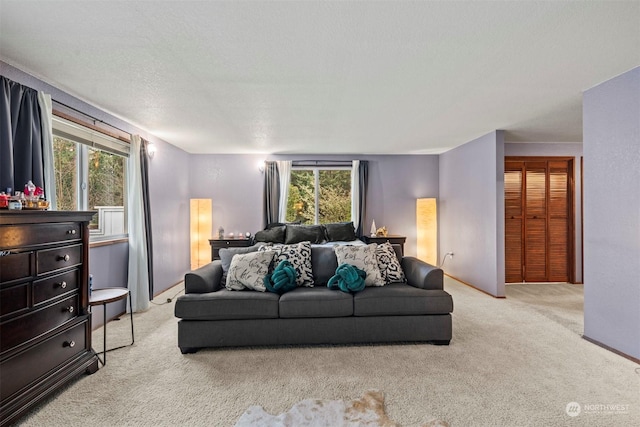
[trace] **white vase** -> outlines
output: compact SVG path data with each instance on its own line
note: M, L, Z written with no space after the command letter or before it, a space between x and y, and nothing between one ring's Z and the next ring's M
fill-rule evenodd
M375 237L377 232L377 229L375 224L375 220L373 220L372 223L370 233L371 237Z

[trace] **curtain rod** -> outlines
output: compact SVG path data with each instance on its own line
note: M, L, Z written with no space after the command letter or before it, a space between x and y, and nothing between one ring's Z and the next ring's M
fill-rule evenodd
M131 132L126 131L102 120L92 116L82 111L77 109L57 100L53 99L52 101L56 104L76 112L91 120L99 122L103 124L126 134L131 135Z
M353 161L349 160L294 160L291 165L298 166L318 166L339 165L351 165Z

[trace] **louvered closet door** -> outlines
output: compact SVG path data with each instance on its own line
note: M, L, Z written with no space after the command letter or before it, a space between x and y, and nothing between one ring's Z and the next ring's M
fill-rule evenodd
M547 281L547 199L546 195L547 181L547 175L546 162L527 162L525 166L525 215L524 238L524 277L525 281Z
M549 216L548 220L549 240L549 265L548 280L553 281L564 282L569 281L569 277L568 273L569 269L569 214L569 171L568 162L564 161L549 161Z
M571 242L572 212L572 161L563 159L549 160L538 158L534 160L505 160L505 278L507 283L520 282L529 282L568 281L572 280L570 273L572 254Z
M523 180L524 162L510 162L505 165L505 257L505 281L510 283L523 281L523 240L522 236L523 232Z

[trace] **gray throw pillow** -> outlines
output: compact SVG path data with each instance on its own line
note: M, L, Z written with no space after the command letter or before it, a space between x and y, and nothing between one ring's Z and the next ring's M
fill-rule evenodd
M347 222L343 223L332 223L324 224L326 231L327 237L329 242L336 241L352 241L357 239L355 232L354 226L353 222Z
M307 241L313 244L317 244L325 242L326 238L325 234L324 227L320 225L288 225L286 228L285 244L293 244Z
M226 284L226 288L230 290L242 290L246 288L262 292L267 291L264 283L264 279L267 274L274 255L272 252L262 251L243 254L236 254L232 259L230 268L227 275Z
M258 242L285 243L285 236L286 226L282 225L280 226L274 226L274 227L256 232L255 237L255 241Z

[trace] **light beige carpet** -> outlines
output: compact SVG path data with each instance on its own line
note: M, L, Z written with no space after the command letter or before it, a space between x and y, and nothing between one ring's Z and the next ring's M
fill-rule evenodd
M177 348L177 320L173 316L173 303L154 307L147 312L135 315L136 345L109 353L107 365L93 375L83 377L25 419L24 426L233 426L250 406L259 405L269 414L282 414L304 399L354 400L368 390L383 391L387 416L402 426L418 426L434 419L444 420L452 426L640 426L640 377L637 364L592 344L581 338L581 288L557 289L557 295L547 301L545 296L535 305L535 289L507 288L507 299L495 299L447 278L444 285L454 298L453 341L449 347L424 344L367 346L207 349L191 355L182 355ZM128 318L108 324L108 346L126 344L130 334ZM95 346L101 345L101 329L94 333ZM161 302L176 291L171 290L156 299Z

